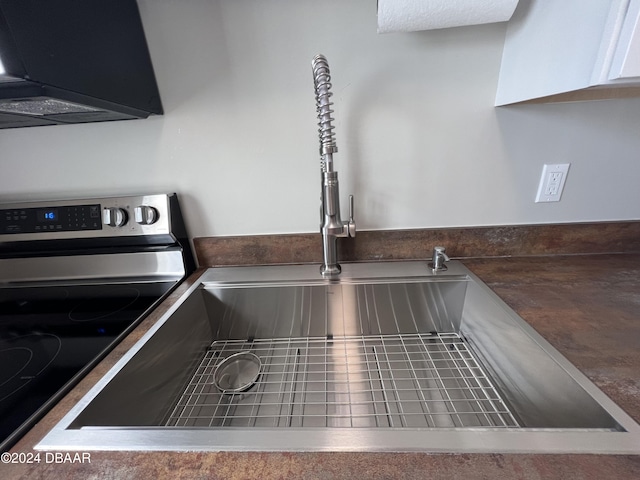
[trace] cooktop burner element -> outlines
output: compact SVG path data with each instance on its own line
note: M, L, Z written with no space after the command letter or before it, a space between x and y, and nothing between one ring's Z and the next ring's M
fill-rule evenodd
M194 262L176 195L151 195L0 205L0 451L7 450L158 304L182 280L196 268Z
M61 347L61 340L56 335L34 333L5 340L0 338L0 364L2 368L0 375L0 404L10 397L26 387L48 368L58 355Z

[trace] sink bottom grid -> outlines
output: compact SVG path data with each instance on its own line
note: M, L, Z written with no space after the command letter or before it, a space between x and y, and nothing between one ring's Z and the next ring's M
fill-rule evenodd
M166 422L166 426L213 427L338 427L449 428L472 427L517 428L518 424L463 339L455 333L418 334L260 339L216 341L211 345ZM223 393L213 384L216 366L229 356L240 352L250 352L260 357L261 367L256 382L243 392Z

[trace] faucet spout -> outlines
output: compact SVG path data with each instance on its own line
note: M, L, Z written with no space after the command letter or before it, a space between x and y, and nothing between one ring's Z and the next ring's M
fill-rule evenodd
M322 185L321 192L321 223L320 227L323 245L323 262L320 269L322 276L329 277L337 275L342 271L338 262L337 237L355 237L356 227L353 212L353 196L350 195L349 222L342 222L340 215L340 202L338 178L338 173L333 168L333 155L337 150L332 122L331 113L331 79L328 63L324 55L317 55L312 62L320 143Z

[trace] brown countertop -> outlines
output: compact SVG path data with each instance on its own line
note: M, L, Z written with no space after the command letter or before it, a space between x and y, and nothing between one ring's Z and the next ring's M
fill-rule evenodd
M634 419L640 422L640 254L621 254L504 258L465 259L464 263ZM1 478L210 478L238 479L243 478L287 478L323 479L346 478L387 479L446 478L527 479L560 478L565 479L640 478L640 456L590 455L545 455L378 453L197 453L162 452L142 453L112 452L90 452L90 463L62 463L46 462L43 453L39 464L0 464ZM196 278L197 274L189 279L86 377L40 422L13 448L12 452L33 453L32 448L43 436L143 334Z

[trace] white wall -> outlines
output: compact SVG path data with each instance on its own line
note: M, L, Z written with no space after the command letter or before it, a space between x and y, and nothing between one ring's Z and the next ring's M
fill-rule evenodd
M640 99L572 104L493 107L505 31L503 24L404 34L376 34L376 0L186 0L140 0L140 4L166 114L143 120L0 131L0 202L36 199L166 191L179 192L192 236L306 232L318 230L319 164L311 60L317 52L327 55L333 75L337 142L340 150L335 156L346 217L346 195L355 193L359 229L388 229L640 219ZM572 163L562 202L554 204L533 203L543 163Z

